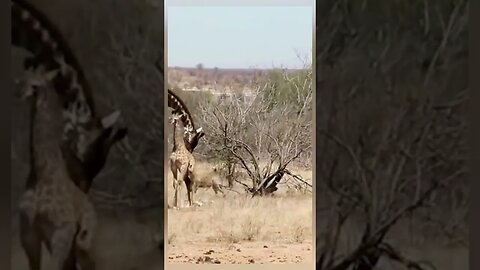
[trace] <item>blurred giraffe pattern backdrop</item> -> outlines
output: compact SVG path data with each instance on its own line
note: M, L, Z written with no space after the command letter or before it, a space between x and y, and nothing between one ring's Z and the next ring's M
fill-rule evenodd
M316 26L316 94L317 117L316 136L317 153L316 164L316 241L317 245L316 258L317 269L331 270L362 269L412 269L469 270L469 197L468 138L469 127L468 42L468 25L469 1L383 1L371 0L361 1L317 1Z
M89 184L81 183L82 178L62 179L75 181L93 205L98 220L90 250L97 270L160 269L163 265L163 218L164 214L163 195L163 96L164 88L163 73L164 9L161 1L138 1L122 0L78 1L12 0L12 80L22 79L27 69L39 66L54 70L60 66L64 70L51 81L58 94L75 93L68 102L73 102L79 92L87 96L89 91L92 99L79 99L94 111L88 118L100 120L105 116L111 116L96 124L115 123L112 130L104 129L103 144L92 145L93 156L84 155L74 147L70 149L70 156L64 156L69 166L76 157L83 162L79 170L73 172L77 176L86 173ZM26 253L20 242L19 205L21 196L27 188L39 191L44 182L39 178L27 185L27 177L31 167L29 150L30 146L30 103L15 98L13 103L11 144L12 188L12 270L29 270ZM43 269L54 269L54 263L47 249L43 248L41 264ZM58 146L73 146L72 140L61 144L62 132L51 139L58 139ZM87 129L90 138L99 134L92 127L101 128L92 124ZM57 171L66 171L60 162L51 168ZM104 149L109 149L103 165L96 159L105 155ZM73 134L71 138L81 138L80 134ZM30 248L36 245L30 241ZM35 145L38 150L43 145ZM62 195L71 198L70 194Z

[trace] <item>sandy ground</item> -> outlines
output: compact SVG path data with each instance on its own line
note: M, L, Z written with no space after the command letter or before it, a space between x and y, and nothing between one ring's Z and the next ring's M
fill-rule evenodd
M257 242L246 242L233 244L205 243L184 243L180 245L170 245L168 248L168 263L189 263L234 264L246 264L285 263L292 263L311 262L313 261L311 249L312 245L311 241L299 244L278 244L270 242L255 241Z
M222 264L309 263L313 262L312 205L312 194L292 190L282 185L273 197L256 197L252 198L239 189L240 194L226 190L225 197L208 188L199 189L195 197L195 201L200 201L204 205L189 208L175 209L168 209L167 258L167 263L212 264ZM171 185L172 177L170 173L169 178L169 204L173 204L173 189ZM200 175L208 174L208 164L201 164L205 171L200 170ZM312 173L304 171L305 179Z

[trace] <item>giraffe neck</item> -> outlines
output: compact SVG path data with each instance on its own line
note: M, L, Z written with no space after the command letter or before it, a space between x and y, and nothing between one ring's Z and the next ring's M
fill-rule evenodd
M29 100L31 107L30 105L29 131L30 129L29 136L29 143L30 159L30 163L33 167L35 159L33 157L34 138L33 134L34 122L34 118L36 114L36 106L35 104L36 100L34 99L30 99L32 100Z
M179 151L180 150L184 150L188 151L184 143L183 129L184 131L183 125L181 125L179 121L175 121L177 122L173 123L173 152Z
M176 123L174 123L172 124L173 130L173 145L172 152L175 152L177 148L177 142L176 135L177 137L176 126L177 126Z
M168 106L173 109L174 109L174 114L180 115L180 119L182 122L184 127L187 127L191 129L191 130L195 130L194 124L191 115L183 101L175 94L172 90L168 89Z
M61 141L62 119L62 110L58 99L52 88L41 87L34 97L34 107L35 113L32 120L31 151L32 151L33 169L40 181L48 181L47 179L54 179L59 172L63 172L62 168L65 168L64 162L60 146Z
M66 121L64 132L64 137L72 139L71 137L76 135L78 130L83 130L94 120L95 114L95 108L93 99L91 95L91 91L80 65L67 43L61 34L47 18L47 17L26 1L22 0L11 0L12 28L12 45L25 49L33 54L33 58L28 59L25 63L25 68L30 69L36 69L41 65L47 70L59 70L60 72L53 80L53 85L57 93L61 98L62 105L64 110L63 114Z

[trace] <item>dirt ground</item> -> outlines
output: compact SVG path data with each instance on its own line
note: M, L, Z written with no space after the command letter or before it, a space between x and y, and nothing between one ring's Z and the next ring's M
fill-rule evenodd
M300 244L282 244L271 242L254 241L256 242L242 242L234 244L218 243L184 243L180 245L170 245L168 248L168 263L194 263L198 264L202 263L221 264L254 264L277 263L293 263L312 262L312 244L310 240Z
M237 189L238 193L227 190L225 197L209 188L199 188L194 201L200 201L204 205L189 208L175 209L168 209L167 258L167 263L210 264L254 264L277 263L281 264L300 263L313 263L312 202L312 194L293 190L282 185L273 197L252 197L244 194L241 188ZM171 183L172 177L170 173L168 186L169 194L169 204L173 204L173 189ZM311 181L311 172L306 170L297 170L296 173ZM209 164L201 163L199 171L200 176L208 173Z

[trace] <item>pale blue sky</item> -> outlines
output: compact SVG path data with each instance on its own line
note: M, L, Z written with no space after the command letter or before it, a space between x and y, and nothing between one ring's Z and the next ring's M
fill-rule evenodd
M290 68L302 68L302 62L296 57L296 50L311 63L312 41L313 7L305 6L167 6L168 66L193 67L201 62L205 67L234 68L267 68L284 66Z

